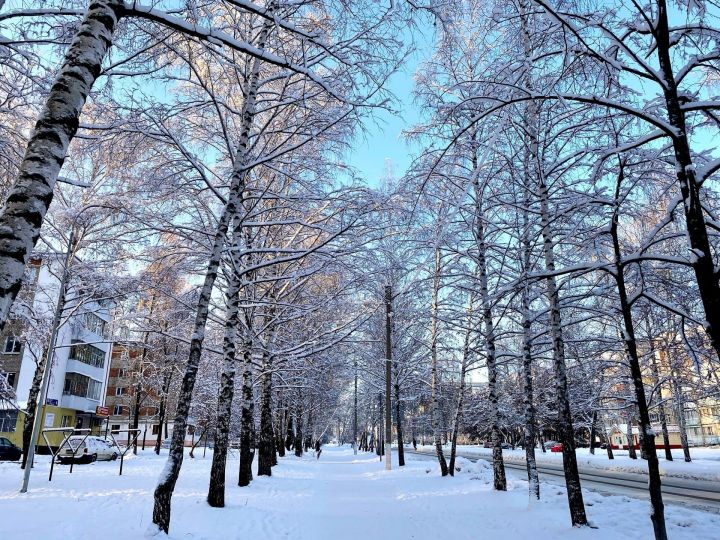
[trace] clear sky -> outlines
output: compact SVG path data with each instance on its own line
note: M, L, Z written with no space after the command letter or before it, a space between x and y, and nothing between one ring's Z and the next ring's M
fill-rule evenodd
M402 136L402 131L420 122L420 114L413 102L412 92L414 83L413 76L421 62L430 55L433 47L432 31L430 30L417 37L421 41L416 52L410 55L401 69L390 78L387 88L398 98L394 106L398 109L396 114L384 111L376 113L374 119L367 122L363 133L356 137L351 150L346 158L350 166L354 167L364 179L368 185L375 186L386 173L386 161L391 161L394 177L401 177L411 163L413 147L406 142Z

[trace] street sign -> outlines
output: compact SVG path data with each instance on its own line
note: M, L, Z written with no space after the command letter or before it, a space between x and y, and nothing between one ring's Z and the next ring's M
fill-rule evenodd
M46 401L46 405L55 406L59 405L58 404L58 400L57 399L53 399L47 398Z
M110 415L110 411L109 407L105 406L97 406L96 409L96 415L99 416L103 417L107 417Z

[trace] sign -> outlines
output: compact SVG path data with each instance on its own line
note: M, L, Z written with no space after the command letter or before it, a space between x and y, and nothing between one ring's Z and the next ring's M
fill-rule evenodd
M110 415L110 411L109 407L105 406L97 406L96 409L96 415L99 416L103 417L107 417Z
M50 428L54 426L54 422L55 414L53 413L46 413L45 415L44 422L44 426Z
M57 399L53 399L47 398L46 401L46 405L54 406L58 406L58 401Z

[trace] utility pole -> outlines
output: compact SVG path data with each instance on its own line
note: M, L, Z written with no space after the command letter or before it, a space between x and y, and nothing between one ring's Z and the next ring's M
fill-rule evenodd
M358 381L357 364L357 360L355 360L354 389L354 405L353 428L353 450L355 455L357 455L357 399Z
M61 279L59 293L52 324L51 337L47 352L41 385L28 452L20 493L26 493L28 488L30 473L33 466L36 445L45 414L45 407L53 357L65 302L70 263L74 246L74 229L71 229L68 242L68 250L65 257Z
M385 285L385 292L386 322L386 351L385 374L385 458L385 470L392 470L391 457L392 424L391 421L391 377L392 373L391 364L392 356L391 352L392 344L392 289L390 285Z

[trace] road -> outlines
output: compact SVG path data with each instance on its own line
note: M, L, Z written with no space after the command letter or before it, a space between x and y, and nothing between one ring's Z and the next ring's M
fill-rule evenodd
M647 474L611 471L580 465L579 469L582 486L605 494L624 495L649 499ZM667 502L671 502L720 513L720 486L717 482L669 477L662 477L663 500ZM542 481L564 486L564 473L561 465L543 463L538 465L538 471ZM526 478L526 465L524 460L505 460L505 468L515 471L521 477ZM480 459L490 460L491 456L479 456L475 454L459 452L457 455L474 462ZM431 458L435 456L432 451L418 451L406 450L407 453Z

